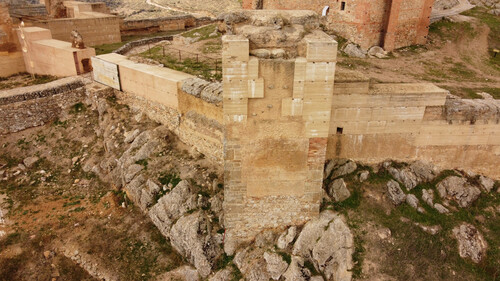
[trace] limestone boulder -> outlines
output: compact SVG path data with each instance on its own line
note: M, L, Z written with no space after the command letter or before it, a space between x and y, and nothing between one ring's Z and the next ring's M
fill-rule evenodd
M141 165L137 164L133 164L128 167L124 176L125 183L130 183L140 171L142 171L144 167Z
M23 164L27 167L25 168L29 168L35 164L39 159L38 157L28 157L23 160Z
M297 230L295 226L293 226L289 228L278 237L277 243L277 247L280 249L284 249L288 247L293 241L295 239Z
M455 176L449 176L437 185L438 192L441 198L446 199L450 199L456 201L460 207L464 208L469 206L480 196L481 192L479 188L468 183L466 179L461 177Z
M271 276L267 269L267 263L264 258L264 254L265 250L262 248L252 248L248 247L244 249L237 252L234 257L233 261L236 265L245 278L245 280L252 281L266 281L270 280Z
M347 188L345 181L341 178L342 179L337 179L332 182L327 188L327 192L330 197L337 202L341 202L345 200L351 196L350 192Z
M393 167L389 167L388 170L391 175L397 180L401 182L408 189L406 190L410 190L412 189L418 185L419 181L416 176L410 169L406 167L401 169L397 169Z
M388 52L383 49L382 47L378 46L374 46L370 48L367 53L370 58L386 58L388 53Z
M440 213L443 214L449 213L449 210L441 204L437 203L435 203L433 207Z
M419 201L417 197L413 194L408 194L406 197L406 203L415 209L419 208L418 207Z
M170 233L170 240L174 249L194 265L201 277L205 278L208 277L211 272L216 259L222 254L222 250L215 237L211 233L212 230L210 222L207 216L201 211L196 212L182 217L172 226Z
M169 237L171 228L174 221L180 218L184 214L191 210L195 209L197 206L197 196L191 184L187 181L183 180L167 194L160 198L156 204L149 210L149 215L152 221L155 225L165 237Z
M124 133L124 142L127 143L132 143L135 139L140 133L140 130L138 129L134 129L136 130L131 131L133 130Z
M426 163L422 161L416 161L411 163L409 167L412 172L414 173L419 180L419 182L428 182L433 180L439 173L440 172L438 168L429 163Z
M269 252L266 251L264 254L264 258L266 262L266 267L272 279L277 280L281 279L280 278L285 272L289 265L288 264L281 256L275 253Z
M395 205L399 205L404 202L405 202L406 198L406 195L400 187L399 183L393 180L390 180L387 184L388 197L391 202Z
M434 205L433 201L434 199L434 190L430 189L423 189L422 192L422 200L428 204L429 206L433 207Z
M311 272L306 268L304 266L304 260L302 257L298 256L292 256L291 258L291 262L288 268L284 274L283 275L284 279L287 281L306 281L310 280L311 276Z
M462 258L467 258L471 259L475 263L479 263L486 256L486 252L488 247L487 243L482 234L471 224L464 223L459 226L455 227L452 232L454 236L458 242L458 247L459 253Z
M359 175L359 181L362 182L366 181L369 177L370 173L369 171L362 171Z
M489 178L482 176L479 177L479 181L481 185L481 186L486 192L490 192L493 188L495 184L495 181Z
M196 269L195 269L190 266L182 266L180 267L175 269L171 271L165 273L157 277L156 281L196 281L200 280L199 275Z
M355 162L349 160L345 163L341 165L336 168L335 169L332 174L332 178L335 178L349 174L353 172L357 169L357 166Z
M319 218L309 221L299 235L293 247L293 255L299 256L313 261L316 268L324 274L328 279L339 280L351 280L353 263L352 262L352 255L354 251L353 236L350 230L346 224L343 217L331 211L328 210L321 213Z
M210 281L230 281L232 280L234 275L232 267L228 266L227 267L217 272L208 279Z
M366 58L367 54L367 52L363 50L357 45L353 43L349 43L345 45L342 51L347 55L347 56L357 58Z

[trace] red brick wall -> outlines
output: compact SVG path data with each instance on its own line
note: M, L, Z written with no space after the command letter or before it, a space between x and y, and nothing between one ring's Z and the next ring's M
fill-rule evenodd
M429 18L434 0L346 0L345 10L341 11L341 0L261 0L263 3L263 9L282 9L313 10L320 14L325 6L329 6L330 10L328 15L327 28L352 41L358 44L365 49L375 45L380 45L384 46L389 50L414 44L425 44L428 32ZM254 9L258 0L243 0L243 8L248 9ZM385 34L389 29L389 34Z

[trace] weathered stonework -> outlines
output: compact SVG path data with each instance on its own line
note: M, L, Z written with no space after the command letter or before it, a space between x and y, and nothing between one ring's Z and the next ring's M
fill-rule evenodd
M388 50L416 44L426 44L430 20L430 14L434 0L347 0L343 1L313 0L306 1L300 0L243 0L243 9L259 9L258 1L261 9L298 10L312 10L320 14L328 6L327 14L322 20L327 29L333 31L366 49L374 45L383 47Z
M320 32L313 32L301 38L295 38L303 48L298 50L293 50L287 41L276 41L275 46L270 46L270 41L251 34L246 34L250 39L240 35L227 35L223 37L223 106L225 134L224 139L225 219L226 235L225 252L232 253L238 245L254 238L256 234L265 229L282 225L301 224L319 215L319 208L330 116L337 47L337 43L328 36ZM288 59L260 59L249 55L251 46L258 48L266 47L285 48ZM265 19L277 18L279 13L262 12L254 14L254 19L247 22L239 22L232 26L233 32L248 30L246 26L256 22L255 19L263 15L260 28L266 25ZM279 37L291 31L282 26L282 31L275 31L273 36ZM309 16L303 12L290 13L285 16L294 17ZM304 57L290 57L301 53Z
M72 77L41 85L33 86L4 91L0 91L0 135L20 131L29 128L43 125L58 118L63 109L69 107L82 100L85 95L85 91L84 84L80 78L76 77Z

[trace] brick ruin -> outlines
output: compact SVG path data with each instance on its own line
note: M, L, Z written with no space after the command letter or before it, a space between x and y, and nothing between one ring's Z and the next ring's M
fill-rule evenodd
M322 22L327 30L330 30L366 49L372 46L382 46L388 51L411 45L426 43L429 29L430 17L434 0L348 0L340 1L316 0L312 1L302 0L243 0L243 9L312 10L320 14L325 14Z

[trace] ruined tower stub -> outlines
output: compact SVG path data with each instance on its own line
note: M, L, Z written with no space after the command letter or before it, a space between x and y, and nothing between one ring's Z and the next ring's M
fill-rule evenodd
M330 121L337 48L337 42L323 32L315 30L317 19L314 13L307 11L245 11L236 16L226 17L237 21L226 20L226 27L231 35L223 36L223 108L225 131L224 141L225 195L224 204L226 236L225 251L231 254L238 245L251 240L262 230L282 226L301 224L319 215L324 165Z

